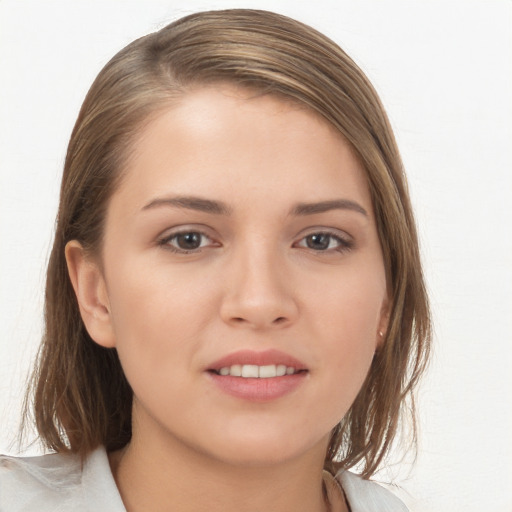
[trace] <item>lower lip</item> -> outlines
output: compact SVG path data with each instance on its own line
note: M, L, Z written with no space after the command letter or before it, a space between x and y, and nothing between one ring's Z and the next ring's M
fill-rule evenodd
M295 374L271 378L247 378L227 376L222 376L212 372L208 374L212 380L221 390L229 395L248 401L259 402L266 402L278 399L294 391L303 382L308 372L300 372Z

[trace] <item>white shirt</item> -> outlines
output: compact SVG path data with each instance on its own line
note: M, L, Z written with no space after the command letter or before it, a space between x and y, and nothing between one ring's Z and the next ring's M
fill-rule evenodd
M126 512L112 474L105 449L101 447L91 453L86 459L82 469L79 457L74 455L53 454L35 457L18 457L0 456L0 512ZM390 492L374 482L362 479L358 476L347 471L340 471L336 476L345 493L352 512L408 512L404 504Z

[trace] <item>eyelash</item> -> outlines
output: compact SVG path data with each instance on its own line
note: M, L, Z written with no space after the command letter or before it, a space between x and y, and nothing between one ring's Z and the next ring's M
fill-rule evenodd
M310 250L316 253L327 253L329 254L333 252L342 253L349 251L354 247L353 241L328 231L314 231L304 236L297 242L293 244L293 247L302 247ZM174 253L186 255L187 254L196 254L200 253L203 247L202 242L205 239L212 240L208 235L198 230L183 230L165 236L158 240L158 245ZM200 246L189 250L173 246L171 242L181 236L187 235L198 235L202 240ZM303 243L307 244L310 237L318 237L323 236L328 237L328 244L326 248L318 250L306 245L300 245ZM333 241L338 245L335 247L329 247Z
M330 253L334 252L343 253L350 250L355 246L352 240L329 231L314 231L302 237L298 243L293 246L305 247L317 253ZM300 245L304 241L307 245L307 239L311 237L315 237L318 236L324 236L329 237L329 241L328 245L326 249L318 250L314 249L311 247ZM332 241L336 241L337 245L336 247L329 247Z
M184 231L175 232L164 237L158 240L158 245L174 253L183 254L196 254L201 252L201 245L197 248L189 250L180 248L175 246L171 245L172 241L180 236L193 235L199 235L203 239L205 238L211 240L209 236L202 232L198 230L182 230Z

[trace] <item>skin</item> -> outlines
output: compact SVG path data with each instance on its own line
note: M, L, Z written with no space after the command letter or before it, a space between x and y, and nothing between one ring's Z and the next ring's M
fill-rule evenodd
M322 494L322 468L330 431L346 413L361 388L387 322L387 298L384 266L364 170L341 135L315 113L272 96L255 94L225 84L194 89L142 128L121 184L109 202L101 256L88 259L77 242L69 242L66 252L70 274L79 302L82 316L92 339L106 347L115 347L134 393L132 442L122 451L111 455L111 466L127 510L180 511L321 511L326 507ZM303 361L308 371L298 387L276 400L257 402L230 396L215 386L207 369L218 359L241 349L257 351L275 348ZM223 204L224 212L199 211L190 204L173 205L167 200L178 196L205 199ZM176 233L199 233L200 247L185 252ZM304 208L297 213L297 205L322 203L324 207ZM334 508L346 509L339 499ZM329 206L325 202L343 200Z

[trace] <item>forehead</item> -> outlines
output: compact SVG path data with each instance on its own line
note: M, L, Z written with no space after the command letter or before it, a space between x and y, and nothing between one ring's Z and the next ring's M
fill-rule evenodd
M364 169L343 136L318 114L305 106L275 95L263 94L252 89L217 84L212 86L195 88L167 107L161 110L143 127L133 143L120 188L113 196L124 195L123 203L131 202L140 209L149 197L167 193L217 196L236 202L252 198L262 200L324 200L330 195L346 194L358 197L367 208L371 208Z

